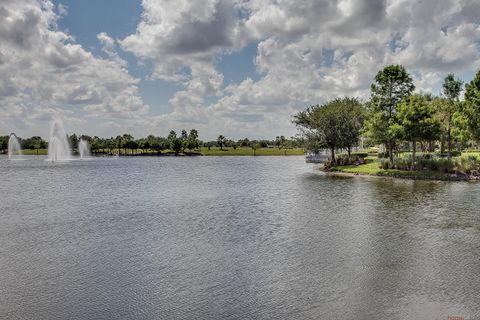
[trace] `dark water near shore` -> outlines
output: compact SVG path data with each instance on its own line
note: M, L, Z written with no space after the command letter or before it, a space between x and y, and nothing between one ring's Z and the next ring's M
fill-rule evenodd
M463 316L467 319L480 319L480 183L391 180L379 178L336 178L324 175L298 157L103 158L54 164L33 156L24 161L10 161L0 156L0 319L445 319L449 316Z

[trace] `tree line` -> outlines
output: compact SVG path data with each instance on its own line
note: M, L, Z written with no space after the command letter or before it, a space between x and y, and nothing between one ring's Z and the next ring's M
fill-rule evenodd
M188 132L183 129L179 135L172 129L166 137L150 135L144 138L135 139L131 134L125 134L114 137L106 138L95 136L71 134L67 136L69 140L72 149L77 150L79 141L83 140L88 142L93 153L107 153L111 154L116 153L127 154L148 153L152 152L159 153L166 151L177 153L193 152L200 149L201 147L208 148L216 147L221 149L230 148L246 147L254 149L270 147L287 148L293 148L302 147L302 141L294 138L289 139L282 136L278 136L273 140L251 140L247 138L236 140L229 139L220 134L216 140L208 141L203 141L199 139L199 134L196 129L192 129ZM22 149L45 149L49 146L47 141L38 136L34 136L26 139L18 137ZM0 151L5 152L8 147L9 135L4 136L0 136Z
M412 77L402 65L390 65L377 72L370 89L370 97L366 102L352 97L337 98L320 105L312 106L296 114L293 119L305 140L305 148L316 153L322 149L330 149L331 159L335 164L335 150L340 149L347 149L349 156L353 146L358 146L361 138L366 146L383 145L386 149L385 155L392 162L395 155L404 150L411 151L414 159L418 143L424 151L434 151L439 148L439 154L450 159L454 150L460 150L480 142L480 70L476 74L475 78L464 86L464 83L453 74L449 74L444 78L440 95L436 96L430 93L414 93L415 88ZM464 90L464 98L460 96Z

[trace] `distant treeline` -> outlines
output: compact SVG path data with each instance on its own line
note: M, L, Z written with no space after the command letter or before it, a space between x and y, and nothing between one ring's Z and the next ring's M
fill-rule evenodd
M303 141L292 137L288 139L283 136L278 136L272 140L250 140L247 138L236 140L228 139L223 135L219 135L216 141L205 141L199 140L198 130L192 129L188 132L183 129L179 135L173 130L165 137L150 135L144 138L135 138L130 134L119 135L115 137L105 138L94 136L72 134L68 136L71 148L75 151L78 147L79 140L83 140L88 142L92 153L112 153L130 154L155 152L160 153L164 151L168 151L177 153L184 152L194 152L202 147L207 148L217 147L221 149L226 148L233 148L246 147L255 149L260 148L272 147L283 148L295 148L303 146ZM28 138L17 137L22 148L35 150L48 148L48 142L39 136L35 136ZM0 136L0 152L7 152L9 136Z

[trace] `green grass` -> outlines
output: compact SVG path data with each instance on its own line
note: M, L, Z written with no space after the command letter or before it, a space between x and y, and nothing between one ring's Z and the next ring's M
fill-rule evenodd
M383 176L402 177L408 178L419 177L443 178L447 176L443 173L436 171L407 171L395 169L383 169L379 168L379 160L373 157L366 158L367 162L368 163L361 165L337 166L332 168L331 171L350 173L354 174Z
M236 149L232 148L222 148L225 150L221 150L217 147L208 148L202 147L200 151L203 155L208 156L254 156L254 149L245 147L240 147ZM255 156L265 156L304 155L303 149L299 148L288 149L268 148L262 148L255 150L255 152Z
M462 156L474 156L478 157L480 156L480 152L478 151L464 151L466 152L462 152ZM461 156L460 157L456 157L456 158L460 158Z
M25 155L46 155L48 154L48 150L46 149L37 149L39 150L31 149L24 149L23 151L22 149L22 154Z

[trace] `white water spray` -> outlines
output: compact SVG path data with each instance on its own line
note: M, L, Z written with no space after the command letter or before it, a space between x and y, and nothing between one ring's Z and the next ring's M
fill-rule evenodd
M48 146L48 161L65 161L71 159L71 151L69 143L62 121L59 119L54 119L50 129L50 134Z
M88 142L82 139L80 139L78 144L78 148L79 154L81 159L90 157L90 148Z
M8 156L9 160L14 160L23 158L22 157L22 152L21 147L17 138L15 134L11 133L9 138L8 145Z

